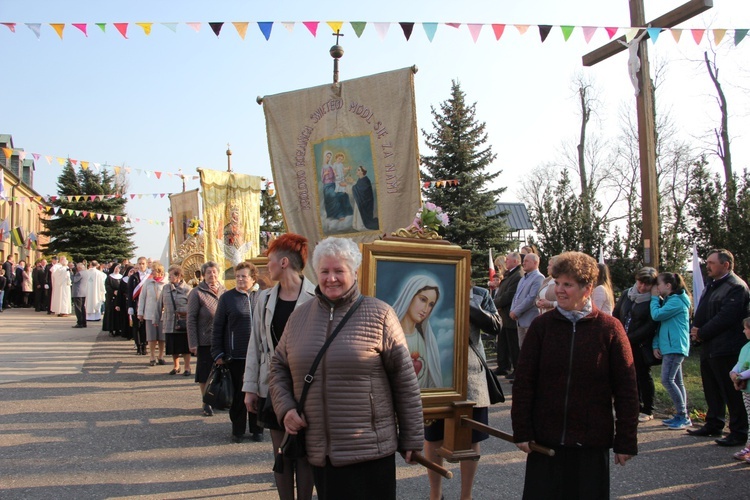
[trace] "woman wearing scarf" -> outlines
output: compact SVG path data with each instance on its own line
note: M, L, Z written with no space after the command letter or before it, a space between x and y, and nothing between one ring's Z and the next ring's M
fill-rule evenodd
M592 305L591 294L598 276L597 263L593 258L580 252L567 252L560 255L552 270L558 306L552 311L536 318L529 328L519 359L514 385L511 415L515 441L518 448L527 453L524 498L610 498L610 447L614 450L614 464L623 465L637 453L638 404L635 372L629 342L621 323ZM531 451L531 442L554 449L554 456Z
M156 352L158 345L158 365L164 365L165 333L159 326L159 318L157 309L159 296L166 282L164 281L165 273L164 267L158 260L151 263L151 276L143 283L138 304L137 316L140 321L145 321L146 331L146 339L148 343L150 356L150 366L154 366L157 363Z
M650 368L655 362L652 350L652 342L658 328L658 323L652 319L650 308L651 296L651 291L656 282L657 272L654 268L644 267L635 274L636 283L622 294L613 311L613 316L620 320L627 334L633 354L637 380L640 407L639 422L645 422L653 419L653 410L655 387Z
M182 268L176 264L169 268L168 275L169 283L163 287L157 307L157 317L160 331L163 331L166 339L166 354L172 356L173 362L173 368L168 374L173 375L180 373L180 356L184 356L184 376L192 376L191 365L191 354L188 342L186 329L178 330L176 328L178 318L185 319L187 312L188 297L192 288L184 282Z

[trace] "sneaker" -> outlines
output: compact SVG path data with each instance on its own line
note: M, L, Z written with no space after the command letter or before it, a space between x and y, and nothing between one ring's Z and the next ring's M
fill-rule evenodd
M692 426L692 422L688 417L684 416L679 416L679 414L671 424L666 427L671 430L682 430Z
M747 448L747 447L733 454L733 458L740 461L745 460L750 457L750 448Z
M639 422L647 422L654 419L652 414L640 413L638 419Z
M664 419L662 420L662 424L666 426L668 426L675 422L678 416L676 414L671 417L672 418Z

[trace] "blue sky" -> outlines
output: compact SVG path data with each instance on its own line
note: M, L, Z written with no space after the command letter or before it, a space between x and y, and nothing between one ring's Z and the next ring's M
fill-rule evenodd
M0 22L19 22L15 33L0 25L0 47L4 55L3 102L0 132L13 134L16 146L31 152L161 171L195 173L196 167L224 169L226 144L231 143L235 171L270 177L263 111L254 98L331 82L332 61L327 51L335 40L322 22L315 39L300 21L345 21L394 22L382 41L371 24L359 39L348 24L344 24L342 80L417 64L416 87L418 127L431 130L430 108L448 97L452 78L459 80L470 102L477 102L477 117L486 123L491 144L498 157L492 169L503 171L496 184L508 187L504 199L513 201L525 172L558 156L561 142L574 137L577 124L571 78L581 69L580 56L609 40L601 29L587 46L579 29L565 43L556 27L543 45L534 26L523 36L511 25L498 42L487 25L475 44L464 24L458 30L441 24L431 44L419 24L407 43L397 21L430 22L627 26L629 18L627 0L547 0L520 2L489 0L439 1L317 2L185 1L171 0L129 2L1 0ZM719 118L711 86L700 60L706 45L697 46L686 32L678 45L667 33L649 48L651 56L670 61L661 101L674 115L681 135L699 144ZM730 102L736 171L748 166L750 147L741 132L750 128L749 72L738 65L749 59L750 39L736 47L726 41L720 46L722 75ZM623 53L586 71L599 84L601 103L596 126L606 136L616 135L621 107L635 106L627 73L627 55ZM742 0L717 0L713 10L683 25L688 28L750 28L750 11ZM167 227L135 224L137 253L158 258L166 241ZM181 190L180 180L130 175L129 193L175 192ZM134 200L127 205L131 217L167 220L167 198ZM129 26L127 41L116 32L113 22L203 22L198 34L182 23L175 33L156 23L149 38L136 25ZM40 194L55 194L59 166L38 161L35 188ZM88 38L68 24L62 42L48 25L43 26L40 41L23 23L89 23ZM218 39L205 23L213 21L251 21L244 42L229 23ZM655 17L684 2L677 0L647 1L647 18ZM269 41L264 39L255 21L277 21ZM298 21L291 34L279 22ZM97 22L109 23L105 34L92 24ZM191 181L187 189L198 187L198 181Z

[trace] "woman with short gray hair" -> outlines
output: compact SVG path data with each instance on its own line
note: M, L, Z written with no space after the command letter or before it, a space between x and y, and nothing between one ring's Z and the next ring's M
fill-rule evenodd
M202 265L201 272L204 277L204 281L197 285L188 296L187 319L188 345L191 353L197 356L195 375L195 381L199 384L202 396L205 391L207 381L213 362L211 355L211 344L213 328L213 322L217 307L219 298L226 290L219 280L219 270L217 262L209 261ZM203 404L203 412L204 416L213 416L213 410L210 405Z

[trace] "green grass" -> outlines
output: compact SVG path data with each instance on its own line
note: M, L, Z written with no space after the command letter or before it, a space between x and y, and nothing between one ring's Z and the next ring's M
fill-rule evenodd
M704 394L700 372L700 351L692 347L691 355L684 360L682 365L683 375L683 382L686 388L687 396L687 406L691 419L703 421L705 417L707 406ZM656 412L671 416L674 412L674 406L666 390L661 383L661 365L652 367L652 375L654 379L656 391L654 404Z

